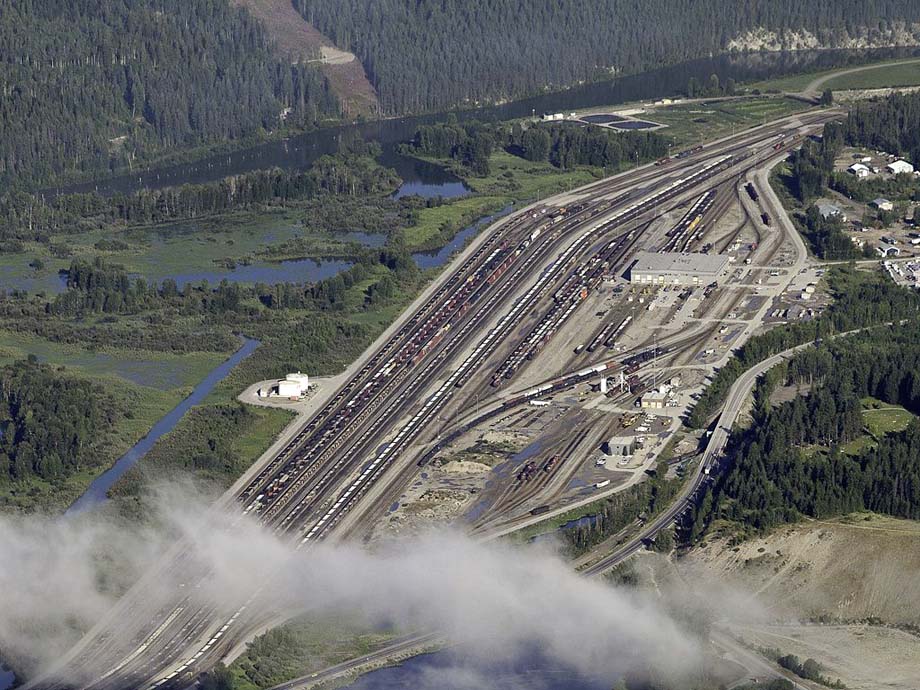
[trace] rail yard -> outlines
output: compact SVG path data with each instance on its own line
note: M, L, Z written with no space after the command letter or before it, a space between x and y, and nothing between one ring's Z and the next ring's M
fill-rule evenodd
M638 481L666 443L693 388L756 330L800 269L803 257L755 187L756 175L838 114L828 110L784 119L537 203L501 220L480 235L351 370L343 386L333 391L283 448L247 474L219 504L238 520L255 519L302 551L323 540L366 539L427 469L486 433L509 432L526 446L487 473L489 486L477 487L461 510L467 528L483 537L505 532ZM218 608L205 596L210 574L196 562L191 545L180 544L48 673L26 687L107 689L182 687L274 618L259 604L270 579L256 583L231 611ZM627 272L638 251L724 255L728 267L717 281L697 286L631 284ZM641 438L634 462L608 459L600 448L608 437L622 436ZM185 585L158 598L149 596L150 586L168 574ZM693 488L706 481L701 469Z

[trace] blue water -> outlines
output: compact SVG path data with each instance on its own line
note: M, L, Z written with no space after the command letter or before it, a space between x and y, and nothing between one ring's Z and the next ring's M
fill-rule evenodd
M16 681L16 677L14 673L5 666L0 663L0 690L7 690L13 687Z
M475 687L484 690L608 690L616 683L617 677L591 677L545 658L538 653L527 654L520 658L502 658L491 663L467 658L450 649L411 658L399 666L380 669L364 675L347 688L354 690L468 690Z
M205 280L213 286L224 280L234 283L264 283L269 284L288 283L312 283L331 277L353 265L349 261L329 260L299 259L274 263L259 263L247 265L239 265L231 269L219 269L186 273L144 276L158 282L168 278L175 280L180 291L187 283L196 284Z
M418 266L423 269L434 268L442 266L457 252L463 248L472 237L498 219L510 213L513 209L513 205L509 205L496 213L482 218L458 232L450 242L439 250L428 252L421 252L413 254L413 258Z
M0 290L11 291L15 290L27 292L31 294L43 293L52 295L61 293L66 290L66 275L46 270L40 271L19 271L14 267L9 271L0 271ZM23 266L32 259L27 256L22 259Z
M214 369L194 389L192 393L156 423L147 435L115 462L114 466L94 480L83 495L71 505L65 514L78 514L91 509L105 502L108 492L121 476L146 455L159 439L175 427L190 408L201 403L217 384L225 378L236 365L252 353L259 345L258 340L244 339L243 345L227 360Z
M341 260L318 260L306 258L272 263L266 262L232 267L172 274L153 272L145 273L143 277L149 281L159 283L166 279L174 279L180 291L188 282L194 285L206 280L212 287L224 280L233 283L264 283L272 285L280 283L313 283L333 276L351 267L353 262ZM67 275L45 273L25 276L0 275L0 289L13 290L23 290L33 293L41 291L52 295L66 292ZM386 241L386 236L361 233L353 233L361 236L349 238L371 246L382 246ZM132 279L139 274L132 274Z
M456 198L465 196L470 193L470 189L461 181L431 184L420 181L405 182L395 193L393 197L397 199L407 196L413 195L425 198L443 197L446 198Z

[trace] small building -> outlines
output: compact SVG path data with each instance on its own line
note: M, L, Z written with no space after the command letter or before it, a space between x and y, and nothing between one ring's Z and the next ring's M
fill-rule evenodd
M650 252L639 252L635 262L630 269L630 282L636 284L694 286L710 284L721 277L729 263L729 257L720 254L711 255L698 253Z
M615 457L630 457L635 453L636 443L635 437L629 436L613 436L606 443L606 451L608 455Z
M864 178L869 176L871 172L869 168L862 163L855 163L846 170L850 173L854 175L858 178Z
M838 218L844 222L848 219L840 207L830 202L821 200L815 204L818 211L822 218L827 219L834 217Z
M885 243L881 243L876 247L876 251L884 258L892 256L900 256L900 250L898 247Z
M914 166L906 161L898 159L886 165L886 170L893 174L914 173Z
M870 202L870 206L871 206L881 211L894 211L894 204L890 201L884 198L877 198Z
M658 389L647 392L641 397L640 406L645 409L663 409L666 407L669 396L669 391L663 387Z

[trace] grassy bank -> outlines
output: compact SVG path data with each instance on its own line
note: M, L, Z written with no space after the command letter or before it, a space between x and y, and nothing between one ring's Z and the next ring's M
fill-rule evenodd
M920 85L920 59L906 64L901 60L891 60L869 65L844 67L830 70L800 74L750 84L750 88L769 91L800 92L817 79L828 78L822 85L822 89L828 88L834 90L859 89L870 89L894 87L915 86ZM844 74L851 70L859 70Z
M367 655L383 646L397 635L393 629L373 630L357 616L326 615L298 618L255 639L230 667L234 681L233 690L262 690L293 679L349 660Z

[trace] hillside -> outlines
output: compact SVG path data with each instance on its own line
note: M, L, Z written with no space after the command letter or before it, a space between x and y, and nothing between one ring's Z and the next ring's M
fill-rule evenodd
M5 95L0 104L0 181L37 184L142 164L166 153L214 143L238 140L278 126L284 110L288 124L310 127L317 119L337 114L337 107L324 76L314 67L277 59L263 27L245 11L222 0L0 0L0 91Z
M920 583L912 575L920 569L920 523L870 514L856 514L850 517L826 521L809 521L776 529L764 536L746 540L734 547L728 538L711 538L701 547L693 549L682 565L691 573L734 583L753 593L775 613L813 619L852 621L876 618L886 623L902 625L920 625Z
M722 596L743 591L741 602L733 607L730 629L752 648L769 649L817 660L830 678L839 679L851 690L870 690L881 687L909 690L920 684L920 667L917 663L918 638L915 631L920 623L920 586L914 576L920 566L920 523L869 514L857 514L836 520L806 522L776 529L761 537L735 544L726 537L712 537L677 562L684 582L717 583Z
M291 0L230 0L235 6L244 7L263 24L277 51L291 62L314 63L318 65L340 103L344 114L348 117L374 115L378 107L376 92L370 83L361 64L352 53L336 48L332 42L317 30L294 9Z
M910 0L824 0L807 4L793 0L758 0L742 3L725 0L702 0L690 3L685 0L592 0L495 0L485 3L463 3L446 0L293 0L302 14L340 47L353 51L360 58L378 91L383 109L390 113L432 111L459 105L512 98L550 87L558 88L623 72L633 72L728 50L797 48L802 47L861 47L887 45L917 45L920 39L920 5Z

